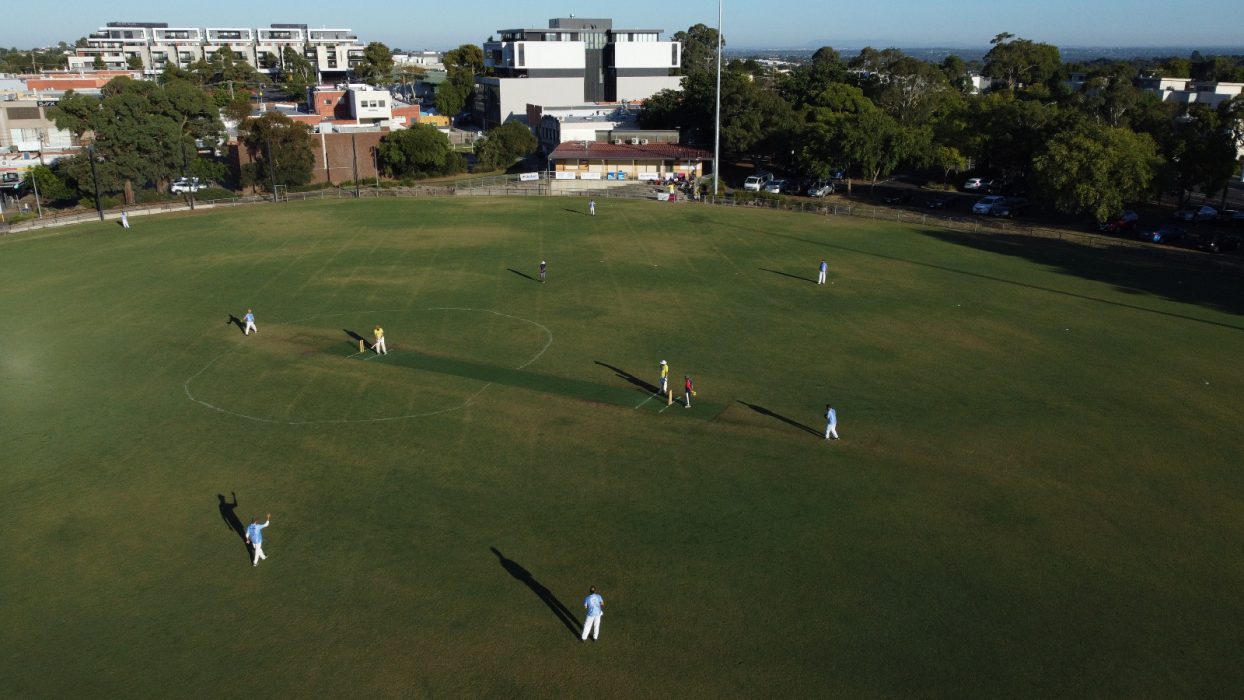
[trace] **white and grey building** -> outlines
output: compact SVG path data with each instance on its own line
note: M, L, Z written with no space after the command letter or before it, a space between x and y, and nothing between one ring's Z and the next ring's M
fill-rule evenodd
M199 60L209 60L226 46L239 58L263 72L273 72L282 65L286 47L291 48L304 57L316 68L319 80L342 77L363 58L364 46L349 28L310 28L305 24L273 24L267 28L224 27L220 28L170 27L167 23L140 22L111 22L86 37L86 47L77 49L68 59L68 69L75 71L93 71L99 56L107 70L125 70L132 58L140 61L143 71L152 74L162 72L169 63L184 68Z
M475 109L488 127L513 119L525 120L527 104L548 105L608 102L641 101L664 89L680 89L681 43L676 41L661 41L661 29L614 29L612 19L551 18L548 28L499 30L499 40L486 41L483 47L485 65L493 74L476 78Z

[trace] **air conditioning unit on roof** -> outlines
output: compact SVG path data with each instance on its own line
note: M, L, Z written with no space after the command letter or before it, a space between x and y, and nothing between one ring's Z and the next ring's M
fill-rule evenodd
M624 139L616 138L618 139L614 139L613 143L616 145L622 145L624 141L622 140Z
M640 141L640 145L647 145L649 144L649 140L647 139L641 139Z
M636 138L631 138L630 141L631 145L639 145L640 141L640 139Z

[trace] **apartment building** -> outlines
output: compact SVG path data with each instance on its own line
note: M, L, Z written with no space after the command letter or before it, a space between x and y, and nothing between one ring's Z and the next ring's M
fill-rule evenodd
M680 89L681 43L674 41L661 41L661 29L615 29L612 19L550 18L548 28L498 30L500 38L483 44L485 65L493 75L477 77L475 107L487 127L525 117L527 104L577 104L591 102L641 101L664 89Z
M1240 96L1244 90L1244 83L1232 82L1199 81L1186 78L1177 78L1153 76L1146 76L1137 79L1135 83L1137 87L1156 94L1165 102L1174 102L1180 104L1202 104L1214 109L1227 100Z
M70 71L94 71L97 57L102 60L106 70L124 70L133 62L139 63L143 71L150 74L162 72L169 63L184 68L199 60L210 60L226 46L238 58L265 72L275 72L283 62L286 48L291 48L311 62L316 68L320 79L341 77L363 58L364 46L349 28L314 29L305 24L273 24L267 28L223 27L169 27L167 23L135 22L111 22L87 36L87 46L76 50L67 60Z

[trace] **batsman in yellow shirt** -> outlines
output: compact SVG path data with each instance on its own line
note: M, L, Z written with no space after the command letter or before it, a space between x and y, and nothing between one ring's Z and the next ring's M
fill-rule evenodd
M659 388L659 394L664 397L667 393L668 388L669 368L668 363L664 360L660 360Z
M387 349L385 345L384 335L384 331L381 326L377 325L374 329L373 333L375 340L373 348L377 354L387 354Z

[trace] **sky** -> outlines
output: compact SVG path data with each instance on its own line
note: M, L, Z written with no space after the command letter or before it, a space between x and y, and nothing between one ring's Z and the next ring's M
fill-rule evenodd
M990 39L1000 32L1059 46L1075 47L1166 46L1197 47L1244 46L1244 0L1042 0L1022 2L1011 0L903 0L835 2L824 0L724 0L723 34L730 48L862 48L987 47ZM464 3L402 1L391 3L335 3L300 0L215 0L211 2L154 3L149 0L60 0L53 11L38 2L6 2L0 17L0 46L25 48L76 39L111 21L166 22L175 27L265 27L273 23L304 23L314 27L349 27L365 42L381 41L396 49L446 49L465 43L481 43L500 28L545 27L554 16L610 17L616 26L664 29L667 37L696 23L716 26L718 3L714 0L563 0L558 4L520 0L474 0Z

